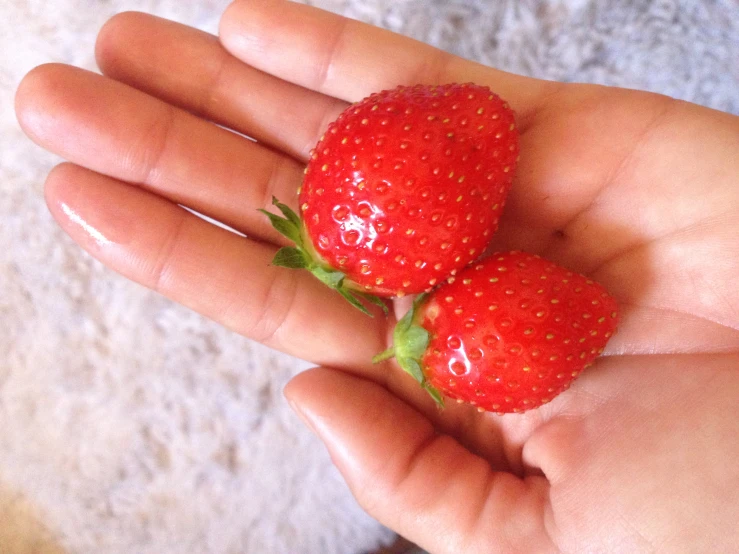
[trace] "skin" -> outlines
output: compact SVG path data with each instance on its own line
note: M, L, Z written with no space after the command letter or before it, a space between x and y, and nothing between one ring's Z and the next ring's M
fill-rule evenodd
M290 382L284 394L305 422L320 436L359 502L373 517L434 553L739 552L739 463L739 291L735 277L739 272L739 118L654 94L581 84L559 84L512 75L445 54L421 43L306 6L275 0L244 0L233 3L224 14L218 38L141 13L116 15L100 32L96 54L104 77L64 65L44 65L29 73L19 87L15 108L24 131L41 146L69 160L51 171L45 196L52 214L75 241L114 270L253 339L318 364ZM440 412L412 380L390 362L372 367L370 358L387 347L394 318L365 317L308 274L267 265L281 241L256 209L269 206L271 196L293 200L310 148L347 103L396 84L455 82L485 83L509 101L518 114L522 142L520 166L493 250L524 249L601 281L618 299L624 319L604 356L563 395L536 411L499 417L455 404ZM247 239L215 226L178 207L184 204L247 235ZM256 138L256 144L213 123Z

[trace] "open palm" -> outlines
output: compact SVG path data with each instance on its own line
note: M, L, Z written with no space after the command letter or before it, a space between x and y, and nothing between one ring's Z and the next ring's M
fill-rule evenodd
M435 553L738 551L739 423L739 226L739 121L734 117L656 95L611 88L546 82L508 74L442 53L426 45L300 4L237 0L223 16L220 39L143 14L118 15L100 33L97 55L104 77L60 64L43 66L30 73L18 89L17 110L22 127L38 144L71 160L52 171L46 185L49 208L67 232L86 249L115 270L254 339L322 366L297 376L285 392L293 405L324 441L362 506L381 521ZM535 252L601 281L619 300L623 315L621 328L602 358L563 395L536 411L500 417L455 404L440 412L412 379L389 363L372 367L370 357L386 348L393 318L367 318L306 273L268 265L281 240L257 209L269 206L272 195L294 202L309 150L332 119L352 101L398 84L468 82L489 85L517 110L521 139L521 163L494 247ZM200 219L181 205L229 225L247 238Z

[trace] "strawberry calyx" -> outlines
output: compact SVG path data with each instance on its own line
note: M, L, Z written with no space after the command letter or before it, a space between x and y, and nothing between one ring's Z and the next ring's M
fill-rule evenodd
M373 363L379 363L394 357L401 368L413 377L429 394L440 407L444 408L444 401L440 392L428 382L423 371L422 358L428 347L430 339L429 333L425 328L414 321L418 310L428 296L425 292L416 297L410 310L399 320L394 329L393 336L393 346L372 358Z
M299 216L289 207L273 196L272 204L282 213L282 217L263 209L257 210L268 217L273 227L281 234L293 242L296 245L279 248L271 263L276 266L294 269L305 269L309 271L324 284L338 292L353 306L371 317L372 315L362 302L362 300L381 307L384 313L388 314L388 308L383 300L374 295L352 289L350 281L346 279L346 274L335 269L325 262L312 246L310 240L306 240L303 225Z

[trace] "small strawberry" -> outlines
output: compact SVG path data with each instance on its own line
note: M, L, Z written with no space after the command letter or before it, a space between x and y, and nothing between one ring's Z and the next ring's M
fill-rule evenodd
M273 224L279 219L278 229L296 242L296 247L278 254L275 264L319 270L317 276L358 305L356 291L372 298L398 296L426 291L480 256L497 227L518 159L519 146L514 114L506 103L486 87L469 84L453 84L438 86L415 85L377 93L348 108L330 126L313 151L299 195L302 222L279 205L286 219L273 216Z
M402 368L416 378L441 405L443 395L478 406L481 411L506 412L522 412L544 404L569 387L571 382L602 352L618 323L616 302L599 284L534 255L512 252L492 256L467 268L428 295L420 295L409 312L397 324L394 334L395 347L375 357L376 362L395 356Z

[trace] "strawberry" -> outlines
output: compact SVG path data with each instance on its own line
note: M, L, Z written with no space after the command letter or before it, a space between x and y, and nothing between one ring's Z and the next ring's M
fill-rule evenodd
M427 291L475 259L484 251L497 226L518 160L519 146L514 114L506 102L485 87L469 84L451 84L439 86L405 86L377 93L348 108L330 126L313 151L298 198L302 222L279 205L286 218L272 217L279 229L296 243L296 247L279 252L275 264L312 269L318 277L358 305L357 297L375 299Z
M616 330L618 315L616 303L601 285L534 255L518 252L494 255L465 269L429 294L418 295L412 308L398 323L394 332L394 347L374 358L376 362L395 356L402 368L416 378L439 403L443 404L442 395L477 406L482 411L505 412L522 412L544 404L569 387L572 381L601 354L607 342Z

